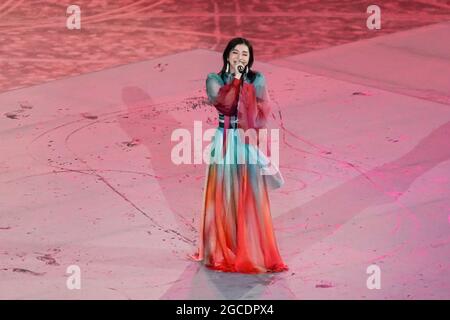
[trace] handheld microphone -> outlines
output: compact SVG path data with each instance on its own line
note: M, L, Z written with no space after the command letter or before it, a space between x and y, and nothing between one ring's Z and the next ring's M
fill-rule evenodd
M244 69L245 68L241 65L240 64L237 68L240 73L243 73Z

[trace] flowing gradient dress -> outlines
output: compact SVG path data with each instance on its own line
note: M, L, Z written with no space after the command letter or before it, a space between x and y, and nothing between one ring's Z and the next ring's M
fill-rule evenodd
M269 165L270 143L266 155L257 147L261 144L258 138L259 130L267 128L270 109L264 75L257 73L252 83L246 76L242 83L231 74L226 72L223 76L211 72L206 79L207 95L210 103L217 109L219 117L219 125L211 142L209 151L210 161L207 167L200 228L198 252L192 256L197 261L201 261L210 269L227 272L254 273L277 272L288 270L280 255L273 229L268 192L268 188L275 189L281 187L285 181L276 166L276 173L271 175L261 174L261 170ZM255 134L252 139L242 135L243 130L254 129Z

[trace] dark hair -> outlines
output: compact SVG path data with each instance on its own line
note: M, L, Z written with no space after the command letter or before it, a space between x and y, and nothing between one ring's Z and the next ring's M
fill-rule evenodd
M247 39L239 37L230 40L227 45L223 53L223 66L219 74L222 78L223 80L223 77L226 71L228 61L227 61L229 54L237 45L242 44L246 45L248 47L249 51L249 61L247 65L248 67L247 78L252 82L254 81L256 76L256 72L252 71L251 68L253 64L254 61L253 48L251 44Z

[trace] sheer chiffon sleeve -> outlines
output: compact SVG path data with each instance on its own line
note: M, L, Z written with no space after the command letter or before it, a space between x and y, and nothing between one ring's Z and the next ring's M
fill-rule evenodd
M247 137L244 138L247 143L261 147L261 141L264 148L260 149L264 154L270 155L271 151L270 146L267 141L271 125L269 125L269 119L271 112L270 102L265 78L261 73L257 73L256 77L253 83L245 83L242 89L238 109L239 127L243 129L247 133ZM262 141L260 138L260 129L267 129L264 136Z
M260 73L258 73L253 83L254 84L245 83L242 89L238 112L239 117L240 127L245 130L250 129L257 129L267 128L269 116L271 111L269 97L267 91L265 77Z
M234 116L237 112L237 105L239 93L239 87L240 81L234 78L229 84L225 84L218 74L210 73L206 79L206 83L207 95L210 103L213 104L218 111L227 116Z
M255 117L255 128L268 128L268 122L271 111L269 95L268 95L265 77L261 74L257 74L259 75L255 80L254 85L256 92L256 107L257 113Z

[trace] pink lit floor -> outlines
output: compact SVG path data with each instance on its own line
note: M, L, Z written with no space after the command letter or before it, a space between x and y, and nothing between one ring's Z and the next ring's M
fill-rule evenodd
M281 274L249 275L212 272L185 257L195 250L206 165L174 165L170 159L172 131L177 128L193 129L194 120L202 120L204 128L214 128L217 122L215 110L205 103L205 75L218 69L222 50L190 49L152 59L4 92L0 96L0 299L9 299L325 299L450 299L450 109L450 44L450 23L444 22L299 54L257 61L254 68L266 74L274 112L281 116L280 166L286 181L286 185L270 194L272 214L280 250L290 270ZM67 266L78 265L81 270L81 290L67 290ZM366 285L369 265L378 265L381 271L381 289L369 290Z

